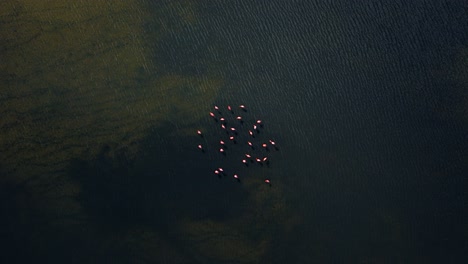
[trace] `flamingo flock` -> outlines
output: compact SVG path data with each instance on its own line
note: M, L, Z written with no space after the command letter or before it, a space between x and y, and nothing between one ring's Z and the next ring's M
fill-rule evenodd
M272 150L277 151L279 150L274 140L270 138L259 142L260 138L264 138L263 121L258 118L251 122L240 114L247 112L247 106L240 104L237 115L231 105L227 105L227 115L223 115L223 112L219 106L214 105L214 111L209 112L210 117L218 124L217 127L225 132L226 136L224 136L217 141L217 147L207 147L203 144L198 144L197 148L205 154L205 150L215 150L225 157L233 158L230 155L235 153L231 151L231 147L246 149L246 152L239 159L239 163L247 167L253 164L257 164L260 166L269 166L270 162L269 155ZM232 175L234 179L240 182L242 176L238 173L229 173L219 166L218 168L214 169L214 174L219 177ZM201 138L204 138L204 132L199 129L196 134ZM271 180L267 178L262 181L271 186Z

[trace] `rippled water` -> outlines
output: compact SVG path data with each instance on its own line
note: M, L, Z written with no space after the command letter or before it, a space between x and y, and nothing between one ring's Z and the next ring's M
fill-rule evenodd
M199 4L191 1L128 2L109 5L85 1L70 5L52 2L47 6L27 1L6 1L0 14L2 40L0 57L4 57L1 95L0 152L2 227L1 231L8 258L26 262L34 261L92 263L109 259L123 263L461 263L467 256L467 126L467 4L462 1L409 3L405 1L356 2L342 1L207 1ZM235 168L248 178L240 184L231 178L218 179L211 171L225 161L218 155L198 151L197 129L210 130L215 125L207 114L214 104L247 105L252 118L262 118L267 132L281 147L268 168ZM273 179L272 188L261 181L266 177ZM216 141L217 133L203 139Z

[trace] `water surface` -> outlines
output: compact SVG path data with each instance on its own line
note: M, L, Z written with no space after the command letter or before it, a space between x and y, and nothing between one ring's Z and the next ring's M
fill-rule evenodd
M409 3L405 1L364 1L356 4L345 1L209 1L200 4L189 1L119 1L108 5L84 0L71 5L52 0L47 5L29 1L7 1L0 5L1 45L0 149L2 247L9 262L46 261L50 263L76 262L161 263L460 263L467 258L467 124L467 4L462 1ZM280 149L268 168L235 168L247 178L240 184L229 178L219 179L211 171L224 161L219 155L199 153L197 129L211 130L214 125L207 114L214 104L246 104L252 117L263 119L268 134L278 142ZM261 181L268 176L274 183L271 188Z

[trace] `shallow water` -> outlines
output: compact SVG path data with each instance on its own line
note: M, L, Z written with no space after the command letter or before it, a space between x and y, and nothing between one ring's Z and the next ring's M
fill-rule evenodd
M412 3L389 1L353 3L346 1L268 1L207 1L201 4L190 1L123 1L110 5L85 0L69 6L53 1L44 6L33 1L8 1L0 5L1 38L6 40L0 47L2 62L0 105L0 171L3 247L8 253L3 258L20 262L34 261L92 263L110 259L117 263L418 263L461 263L468 253L466 218L468 103L466 89L468 81L466 3L461 1ZM215 125L208 115L214 104L247 105L250 117L263 119L266 133L277 141L280 151L271 155L271 167L246 167L214 152L199 153L197 130L212 131ZM246 178L239 183L230 177L218 178L212 170L225 164ZM219 132L204 135L205 142L217 142ZM273 179L271 187L262 182L266 177Z

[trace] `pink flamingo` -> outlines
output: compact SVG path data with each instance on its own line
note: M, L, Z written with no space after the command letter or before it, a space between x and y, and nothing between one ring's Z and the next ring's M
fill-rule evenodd
M275 141L274 141L270 139L269 141L272 146L273 146L275 150L279 150L277 146L276 145Z

